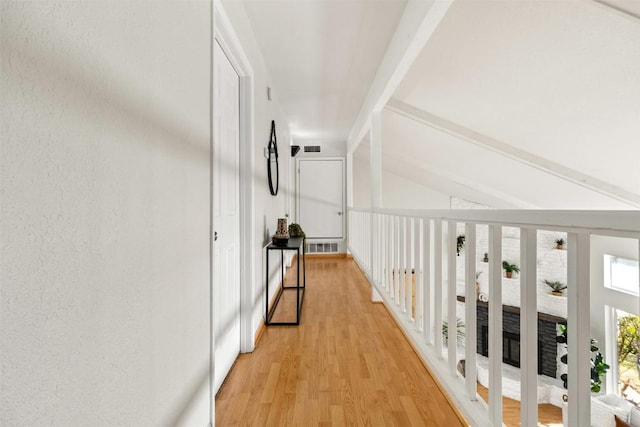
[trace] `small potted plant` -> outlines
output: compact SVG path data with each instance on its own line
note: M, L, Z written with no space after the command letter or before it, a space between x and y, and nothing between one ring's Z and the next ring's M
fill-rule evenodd
M512 278L514 272L515 273L519 273L520 271L519 267L514 263L515 264L512 264L506 261L503 261L502 265L504 270L505 270L505 276L508 278Z
M560 238L555 240L556 245L556 249L562 250L564 248L565 240L562 238Z
M544 283L547 285L551 288L551 293L556 296L563 296L563 292L567 287L568 286L559 281L554 281L546 280L545 278Z

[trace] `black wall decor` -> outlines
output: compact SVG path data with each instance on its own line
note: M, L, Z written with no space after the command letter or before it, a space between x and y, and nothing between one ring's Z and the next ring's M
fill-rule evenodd
M279 170L278 157L277 142L275 126L275 121L272 120L271 126L271 130L270 139L268 146L268 156L267 163L268 179L268 183L271 195L276 196L278 192L279 184ZM275 172L275 188L273 178Z

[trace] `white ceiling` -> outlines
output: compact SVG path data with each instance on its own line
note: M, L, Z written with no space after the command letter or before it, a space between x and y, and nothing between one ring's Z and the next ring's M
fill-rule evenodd
M272 77L274 93L290 120L290 129L294 139L338 141L342 142L346 139L404 9L407 0L245 0L244 4L255 34Z
M640 55L640 20L627 19L593 2L579 1L550 2L546 1L455 1L394 96L406 103L527 152L597 178L636 194L640 194Z
M475 194L485 203L504 207L636 209L640 206L640 0L529 0L507 1L485 0L454 0L413 64L407 64L408 71L395 91L391 101L493 142L493 147L484 146L392 110L385 111L383 126L384 167L392 172L448 194L464 197ZM345 141L376 74L407 2L388 0L244 0L245 7L272 78L277 97L289 119L294 139Z

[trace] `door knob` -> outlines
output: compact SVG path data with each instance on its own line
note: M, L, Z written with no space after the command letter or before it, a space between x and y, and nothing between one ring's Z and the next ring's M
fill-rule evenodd
M214 241L217 241L218 239L218 234L216 230L214 233Z
M340 217L342 214L342 212L337 212L337 213Z

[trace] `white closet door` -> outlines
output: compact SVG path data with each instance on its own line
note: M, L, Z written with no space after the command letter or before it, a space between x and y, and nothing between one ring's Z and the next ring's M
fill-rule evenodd
M344 159L300 159L299 164L299 222L308 238L324 238L339 239L343 238L344 216Z
M240 312L239 251L240 247L239 188L239 131L240 127L239 108L239 77L217 42L214 47L214 95L213 196L214 228L217 234L217 239L214 243L214 270L213 293L215 348L215 360L214 393L218 391L240 351Z

